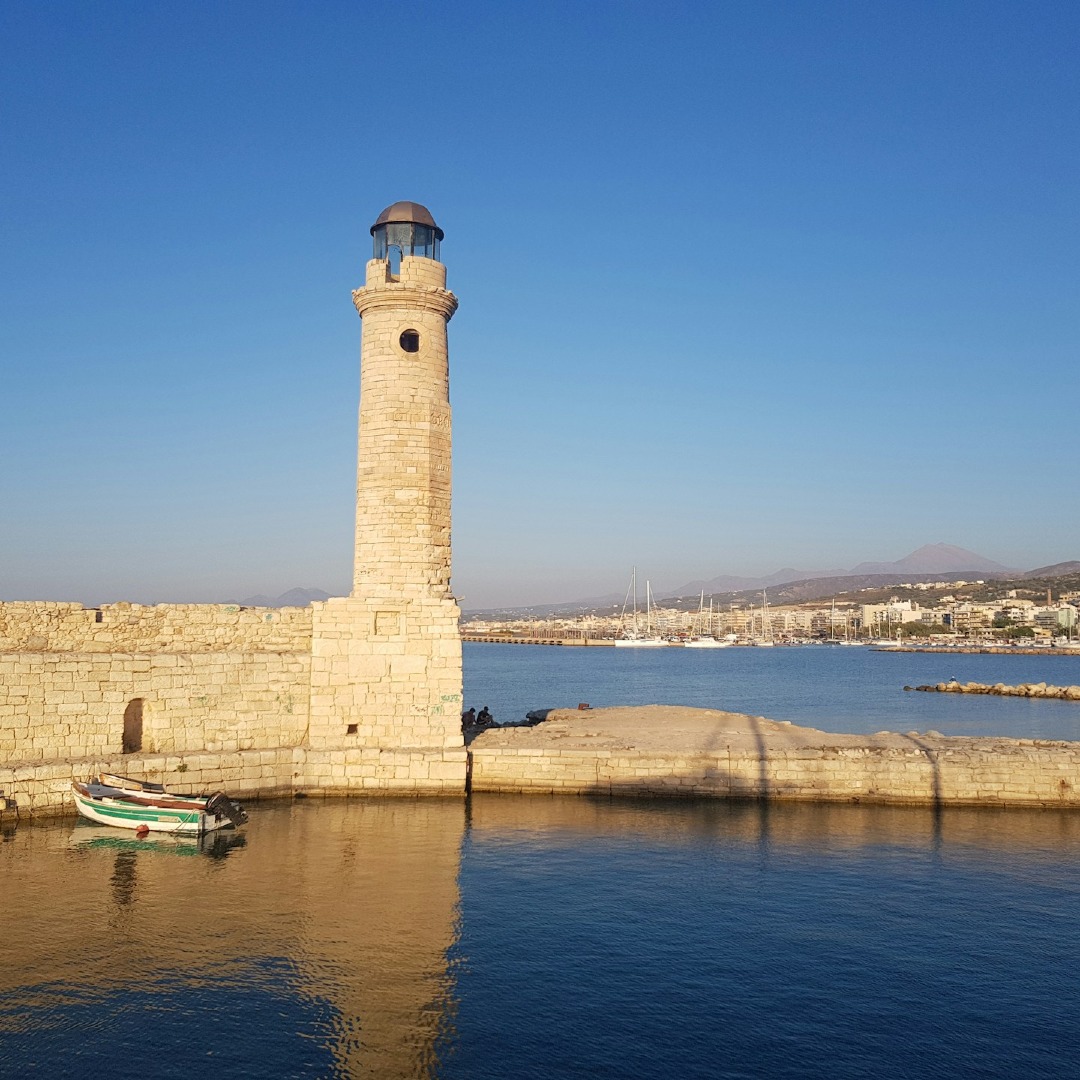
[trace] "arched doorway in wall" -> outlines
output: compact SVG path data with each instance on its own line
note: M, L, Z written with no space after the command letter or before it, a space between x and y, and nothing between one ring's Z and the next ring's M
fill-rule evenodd
M127 754L140 752L142 748L143 728L143 698L134 698L127 704L124 714L122 753Z

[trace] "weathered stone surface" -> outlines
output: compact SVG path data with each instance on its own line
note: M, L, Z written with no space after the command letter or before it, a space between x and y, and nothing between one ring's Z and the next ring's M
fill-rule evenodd
M936 732L897 734L883 732L870 736L834 734L761 718L711 710L654 706L638 708L548 711L546 720L533 727L493 729L476 736L471 746L473 791L564 792L616 794L679 794L817 800L1080 807L1080 743L990 738L945 737Z
M199 756L184 786L195 780L286 792L302 786L325 790L465 791L466 760L461 731L461 650L456 602L450 591L450 419L446 325L457 306L441 262L406 256L396 277L385 260L368 262L366 282L352 297L363 324L353 594L303 608L248 609L233 605L110 604L94 611L73 603L0 603L0 779L27 810L56 805L74 775L83 776L106 763L110 770L138 775L171 771L154 754L190 765L189 755ZM286 749L301 756L282 774L279 761L260 756ZM418 336L407 349L402 336L407 329Z
M1069 700L1080 700L1080 686L1059 687L1042 682L1033 684L1020 684L1016 686L1010 686L1000 683L990 685L971 682L964 684L955 682L939 683L935 685L921 685L914 688L919 691L930 691L977 694L989 694L1001 696L1016 696L1046 698Z
M236 605L182 604L143 605L127 603L104 604L100 609L88 609L77 603L0 601L0 661L7 653L121 653L286 652L309 649L312 617L310 608L242 608Z
M85 779L103 771L156 781L178 790L226 790L234 797L245 799L315 795L433 795L462 794L466 764L465 749L429 750L327 750L304 747L283 747L274 751L199 752L165 757L149 755L108 755L27 766L0 765L0 791L16 801L19 819L75 815L70 781ZM15 810L4 812L14 818Z

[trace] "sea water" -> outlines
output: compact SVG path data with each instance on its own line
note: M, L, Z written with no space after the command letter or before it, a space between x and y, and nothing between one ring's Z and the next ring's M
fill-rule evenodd
M1037 681L1058 685L1080 685L1080 655L895 653L854 646L742 647L708 650L672 648L629 649L464 643L465 704L479 709L486 703L499 723L520 720L531 710L560 707L660 704L693 706L746 713L834 732L861 734L934 730L946 735L985 735L1080 740L1080 703L1070 701L904 691L904 687L949 681L1016 684Z
M1080 814L1055 811L489 796L460 799L287 800L257 804L246 827L197 842L147 839L71 822L3 826L0 847L0 1077L447 1077L1055 1077L1075 1074L1080 1046ZM476 646L465 653L468 692L500 713L572 702L706 704L851 730L964 727L1002 735L1068 728L1068 702L1026 702L987 721L967 712L969 702L995 709L998 699L903 693L902 686L952 676L990 681L1080 681L1054 659L961 657L882 656L855 650L816 650L728 650L701 665L689 655L616 658L614 650ZM904 711L925 701L945 703L934 718ZM868 680L897 700L876 705Z

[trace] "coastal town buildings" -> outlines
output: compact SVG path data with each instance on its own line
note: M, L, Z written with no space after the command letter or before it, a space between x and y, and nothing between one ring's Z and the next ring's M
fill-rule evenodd
M1034 639L1076 635L1080 627L1080 598L1041 605L1030 600L1013 597L983 602L964 600L950 594L937 603L924 605L914 600L897 598L877 604L836 603L769 606L766 614L764 604L728 605L713 614L708 633L747 645L770 635L778 641L852 641L893 640L897 637L975 637L988 641L1001 636L1011 627L1028 627ZM496 619L482 616L466 616L461 627L467 639L520 637L532 640L602 640L618 638L625 632L625 618L618 613L588 615L541 618ZM699 612L664 605L662 601L651 613L657 631L675 643L702 632Z

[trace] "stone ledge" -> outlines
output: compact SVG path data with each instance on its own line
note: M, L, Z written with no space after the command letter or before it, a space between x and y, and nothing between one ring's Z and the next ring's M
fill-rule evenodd
M1080 808L1080 742L954 737L930 733L842 735L741 714L677 707L650 706L588 710L551 710L536 726L488 729L471 740L470 785L474 792L496 792L760 798L791 800Z
M415 748L358 752L354 749L262 748L221 753L155 754L72 758L39 764L0 765L0 791L17 802L19 818L75 816L70 787L72 779L83 779L104 771L160 782L175 790L224 791L242 798L288 797L300 794L337 795L381 794L422 795L465 795L467 761L465 749Z

